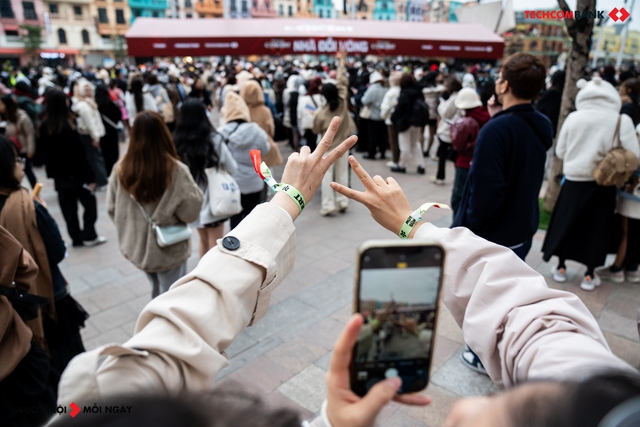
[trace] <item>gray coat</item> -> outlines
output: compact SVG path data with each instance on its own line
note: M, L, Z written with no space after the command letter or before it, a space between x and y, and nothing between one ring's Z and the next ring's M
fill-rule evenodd
M249 194L258 192L263 189L263 182L259 175L255 172L250 156L250 150L257 149L261 151L263 159L269 151L270 147L267 134L255 123L246 122L239 124L236 122L230 122L217 130L227 141L227 145L237 163L237 170L232 175L239 187L242 194Z
M375 83L369 87L364 94L361 100L362 104L371 108L371 113L370 120L378 121L382 121L383 119L381 115L381 106L384 96L388 89L379 83Z

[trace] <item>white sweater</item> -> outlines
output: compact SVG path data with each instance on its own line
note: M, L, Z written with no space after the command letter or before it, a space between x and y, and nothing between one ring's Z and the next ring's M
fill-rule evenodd
M392 125L391 119L391 115L397 103L399 96L401 90L399 86L393 86L386 92L381 104L380 110L382 119L385 119L385 123L388 125Z
M72 106L72 111L77 114L77 129L80 134L89 135L93 141L99 141L106 133L103 122L102 121L100 112L84 101L74 98L74 102Z
M125 96L125 103L126 107L129 117L129 122L130 126L133 126L136 116L138 112L135 103L135 99L133 93L127 92ZM152 95L148 92L143 92L143 111L149 111L158 112L158 107L155 100Z
M602 88L606 82L601 83L601 87L590 82L588 86L580 91L576 99L577 110L569 115L561 128L556 147L556 155L564 161L563 172L567 179L580 182L593 181L593 171L598 164L612 147L613 138L621 106L621 102L619 96L613 87ZM622 114L620 126L620 140L623 147L633 152L636 156L640 156L640 149L631 117Z

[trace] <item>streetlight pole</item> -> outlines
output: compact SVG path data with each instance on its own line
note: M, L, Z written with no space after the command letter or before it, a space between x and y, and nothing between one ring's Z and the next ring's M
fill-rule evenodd
M629 26L631 22L631 19L633 15L633 11L635 0L632 0L629 12L630 15L627 22L625 23L621 37L621 44L616 63L616 69L619 70L622 62L624 52L626 45L626 41L627 39Z

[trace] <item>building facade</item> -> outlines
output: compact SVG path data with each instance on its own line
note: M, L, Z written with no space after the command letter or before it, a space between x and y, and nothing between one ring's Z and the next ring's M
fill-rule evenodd
M393 0L376 0L374 4L373 19L376 20L396 20L396 12Z
M22 35L26 32L19 27L22 25L28 25L42 28L42 41L41 48L44 50L54 48L45 30L45 23L44 16L46 10L42 0L27 1L13 0L0 0L0 61L10 60L18 64L27 64L33 59L24 53L24 44L22 40Z
M297 10L297 0L274 0L274 4L275 10L277 14L277 17L288 17L286 18L294 17ZM324 0L322 1L328 1Z
M188 19L197 18L198 14L195 8L195 2L198 0L168 0L168 8L165 12L165 17L169 18L184 19Z
M272 18L277 17L278 13L275 9L273 0L252 0L251 11L251 16L255 18Z
M297 8L295 15L296 18L318 18L314 11L314 0L296 0ZM277 17L277 11L276 14Z
M145 17L164 18L169 5L168 0L128 0L131 14L130 22L132 23L137 17ZM98 4L106 2L113 2L116 0L95 0ZM122 0L119 2L122 3Z
M195 0L195 7L198 17L203 18L220 18L224 16L223 4L222 0Z
M313 11L315 15L319 18L326 19L337 18L338 14L334 7L332 0L314 0Z
M61 53L73 56L72 61L83 65L85 56L100 50L101 38L91 12L92 0L66 0L64 1L45 1L44 5L50 24L49 41Z
M249 0L227 0L229 4L229 17L233 19L244 19L251 18L251 12L249 4Z
M514 34L506 38L507 53L514 53L513 50L525 52L539 57L547 67L555 64L559 56L570 48L571 44L571 40L566 33L564 24L562 20L552 20L532 19L526 18L524 12L516 12L516 28Z
M424 0L407 0L406 7L406 21L423 22L425 19L425 4Z

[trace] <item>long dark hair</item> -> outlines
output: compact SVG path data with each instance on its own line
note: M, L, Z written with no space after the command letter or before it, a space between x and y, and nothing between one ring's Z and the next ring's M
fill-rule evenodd
M330 111L334 111L338 108L340 101L339 94L337 88L333 83L327 83L322 85L322 94L325 98L329 106Z
M12 190L16 190L20 188L20 183L15 177L15 170L17 158L17 154L15 146L12 142L3 136L0 136L0 188L4 188Z
M6 109L7 110L3 113L3 117L10 122L15 123L17 122L17 113L18 107L12 95L5 95L0 97L0 101L5 105Z
M142 78L136 77L131 81L130 90L133 95L136 108L136 113L140 113L140 112L144 111L143 92L143 83L144 85Z
M205 106L198 98L190 98L185 101L181 107L178 121L174 133L174 142L179 156L182 162L186 164L189 168L193 177L196 182L206 182L205 168L215 167L219 168L219 156L216 152L212 142L213 134L217 133L207 118Z
M149 203L159 200L171 184L176 167L176 163L179 159L169 131L160 115L151 111L142 111L136 116L130 136L130 144L127 152L121 161L118 176L124 189L140 203Z
M46 118L44 123L46 123L45 127L46 131L49 135L53 135L62 132L66 122L69 123L69 115L70 117L68 102L68 98L62 90L55 88L51 88L46 94Z
M109 107L109 104L112 103L108 88L105 84L101 84L96 87L95 92L95 100L99 110L103 110Z

